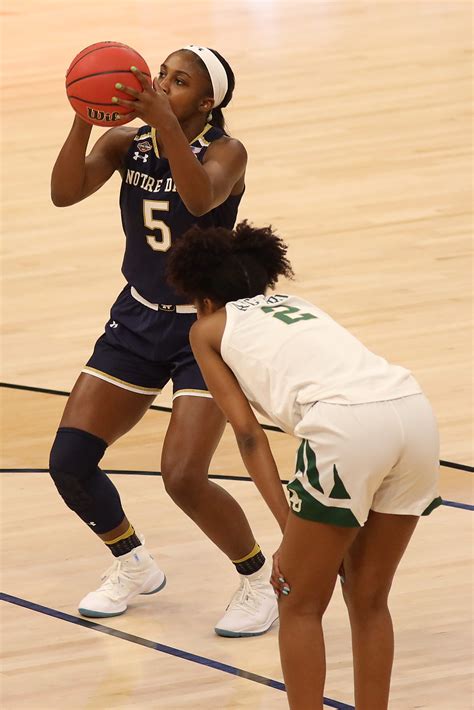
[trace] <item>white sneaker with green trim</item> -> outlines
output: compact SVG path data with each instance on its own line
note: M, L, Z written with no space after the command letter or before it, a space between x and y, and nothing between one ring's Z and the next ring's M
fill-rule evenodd
M109 617L119 615L126 611L128 603L136 596L140 594L153 594L163 589L166 583L165 573L159 568L154 559L142 544L125 555L119 557L106 571L102 577L103 583L98 589L87 594L80 602L78 606L79 613L88 617Z
M240 575L240 584L229 604L224 615L215 626L216 635L227 637L247 637L260 635L268 631L278 617L278 607L276 598L273 588L268 580L270 575L265 565L261 570L250 575Z

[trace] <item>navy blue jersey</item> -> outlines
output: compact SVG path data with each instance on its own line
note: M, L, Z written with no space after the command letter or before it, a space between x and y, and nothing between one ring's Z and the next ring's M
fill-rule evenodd
M202 216L196 217L188 211L176 190L168 160L159 156L155 129L145 125L138 130L124 160L120 204L123 228L126 236L126 248L121 271L127 280L140 294L153 303L179 304L185 302L165 281L166 254L172 243L191 227L196 224L202 227L219 226L232 229L235 223L238 208L242 195L230 196L219 206ZM197 159L201 162L210 143L222 137L223 131L207 124L204 130L190 145Z

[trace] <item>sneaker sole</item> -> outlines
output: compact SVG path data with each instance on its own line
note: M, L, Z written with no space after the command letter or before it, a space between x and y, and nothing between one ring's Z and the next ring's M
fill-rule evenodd
M151 591L147 592L141 592L140 595L151 595L156 593L162 590L166 585L167 581L166 576L164 576L163 582L157 587Z
M106 618L118 616L124 614L128 607L120 611L112 612L104 612L83 608L79 607L78 610L81 615L86 617L97 618ZM143 592L139 595L149 595L157 593L165 587L167 580L165 575L163 581L158 587L153 590L148 592Z
M106 618L121 615L126 612L126 607L124 610L116 612L103 612L82 608L78 608L79 613L83 616L87 617L98 618Z
M223 637L233 638L244 637L253 637L262 635L269 631L278 618L278 615L266 628L260 631L250 632L244 632L232 631L215 627L214 631L217 635Z

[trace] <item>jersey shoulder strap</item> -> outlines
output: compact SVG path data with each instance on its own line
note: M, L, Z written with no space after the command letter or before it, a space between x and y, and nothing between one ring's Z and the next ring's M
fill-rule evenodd
M145 125L138 128L136 134L134 138L134 142L138 142L144 140L151 140L152 136L152 129L149 125Z

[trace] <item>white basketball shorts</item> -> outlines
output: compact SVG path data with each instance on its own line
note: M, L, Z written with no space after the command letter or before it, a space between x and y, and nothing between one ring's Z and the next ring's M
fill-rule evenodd
M438 492L439 466L439 441L437 425L429 401L422 393L391 400L364 404L346 405L317 402L306 414L294 432L302 440L297 456L295 477L288 485L290 505L294 513L306 519L349 527L363 526L371 510L382 513L419 516L428 514L442 502Z

